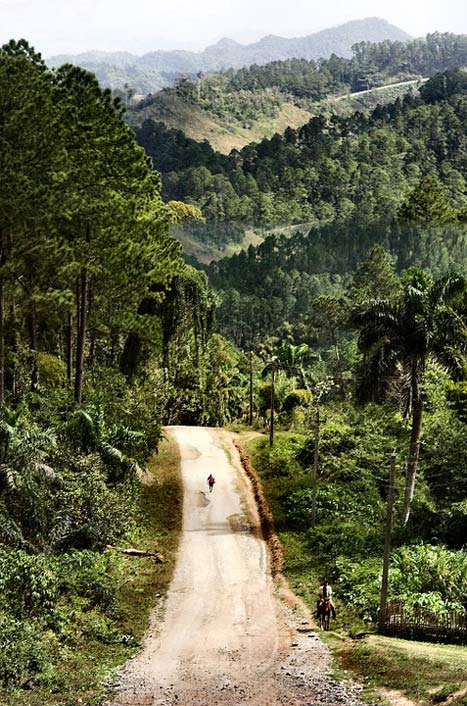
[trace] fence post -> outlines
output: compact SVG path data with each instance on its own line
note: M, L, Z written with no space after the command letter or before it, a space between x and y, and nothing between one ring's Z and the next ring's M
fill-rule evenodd
M383 634L385 630L387 597L388 589L388 577L391 542L395 489L396 455L394 451L391 456L390 465L389 481L387 501L387 507L386 524L383 563L381 593L379 614L378 631Z

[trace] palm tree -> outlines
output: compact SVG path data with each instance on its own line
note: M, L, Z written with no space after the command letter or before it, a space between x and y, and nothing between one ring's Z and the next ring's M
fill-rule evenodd
M295 345L287 341L283 341L281 345L276 351L276 359L279 367L285 371L287 375L299 375L303 389L307 387L307 383L305 377L304 366L308 358L315 357L306 343Z
M364 303L352 317L359 330L359 347L364 355L357 393L361 401L381 401L392 387L396 386L402 405L405 418L411 419L411 431L404 504L401 518L403 527L408 523L413 498L418 464L424 402L423 390L427 363L432 358L448 370L452 377L459 378L465 369L463 355L467 349L467 327L456 306L467 289L463 277L449 276L433 282L424 271L413 269L406 274L401 295L393 300L374 300Z

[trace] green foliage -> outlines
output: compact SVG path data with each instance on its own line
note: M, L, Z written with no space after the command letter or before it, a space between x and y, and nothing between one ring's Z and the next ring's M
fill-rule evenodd
M352 562L346 557L341 557L336 562L336 574L338 578L339 591L347 602L359 611L366 621L374 621L378 614L382 564L380 558L373 557Z
M451 610L462 611L465 607L465 583L467 579L467 562L464 552L451 551L440 545L419 544L410 546L403 546L392 553L389 575L389 600L399 600L403 602L405 610L409 613L420 609L443 614ZM348 557L341 556L336 561L336 574L338 578L339 591L348 603L362 613L365 619L373 621L377 619L382 566L381 559L374 557L357 561L349 561Z
M426 224L452 222L456 220L456 213L449 203L449 194L439 179L432 176L425 176L410 194L407 201L402 205L399 214L399 218L404 221L413 222L420 222Z
M185 199L199 206L207 220L214 223L242 222L265 226L286 224L328 222L360 224L389 223L400 216L411 223L416 215L423 222L453 222L462 215L466 206L465 191L466 179L464 154L466 97L460 84L455 78L458 72L452 70L441 79L458 91L432 99L422 92L420 99L409 95L388 105L378 105L368 117L358 111L346 117L319 114L297 130L288 128L285 132L232 151L229 156L215 152L207 142L199 143L185 137L182 132L147 119L137 131L137 137L164 176L163 194L168 199ZM363 54L372 49L360 46Z
M46 388L57 388L65 386L66 382L66 366L63 360L56 356L43 352L39 352L37 358L37 362L39 383Z
M287 395L287 396L284 400L282 407L285 412L289 413L301 406L304 407L308 406L312 400L312 395L310 391L305 389L296 389Z
M51 632L45 634L36 624L29 621L20 621L1 610L0 615L0 687L5 688L30 688L52 673L53 665L53 658L56 647L56 642Z

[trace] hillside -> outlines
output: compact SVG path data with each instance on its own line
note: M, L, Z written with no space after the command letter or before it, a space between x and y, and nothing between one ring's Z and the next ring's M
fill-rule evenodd
M159 121L147 119L133 131L124 123L121 103L92 76L71 65L52 72L24 39L0 48L1 137L0 144L0 437L0 705L4 706L132 706L151 703L237 706L241 704L360 706L379 703L393 690L388 706L466 706L467 650L456 645L439 648L369 634L376 631L417 639L467 641L467 72L461 66L467 43L439 35L415 44L357 45L354 59L312 63L290 60L196 83L182 81L165 94L236 124L275 118L284 103L301 108L338 90L422 70L430 77L413 94L365 112L318 114L301 126L225 154ZM313 626L317 595L334 600L337 613L323 637L340 661L333 664ZM184 260L179 235L207 245L198 252L235 253L198 269ZM347 685L352 672L358 676L358 689ZM365 87L352 100L369 100Z
M156 99L143 108L128 111L126 115L128 124L138 128L147 119L161 121L168 127L183 131L186 136L199 142L207 139L215 150L227 154L233 149L241 149L250 143L259 141L265 137L271 137L276 133L283 133L288 126L296 129L307 123L311 116L310 112L280 98L268 106L269 110L263 112L259 110L253 117L246 119L230 114L219 115L213 111L187 101L173 92L163 91L158 94Z
M121 94L127 108L126 122L137 128L147 119L163 122L166 126L180 130L197 141L208 140L214 148L224 153L282 132L288 127L295 129L306 123L312 115L351 114L357 111L368 113L377 106L402 98L410 91L415 93L423 81L434 73L467 65L467 36L461 35L434 33L424 38L403 43L386 41L378 43L365 42L354 45L352 59L334 56L318 61L293 58L236 70L231 69L221 74L199 75L193 79L185 77L179 78L173 87L167 87L136 102L128 100L128 95Z
M420 96L413 95L377 108L368 115L358 112L342 117L333 114L314 117L297 130L289 128L282 134L251 144L227 156L213 150L209 143L190 140L183 132L167 128L163 123L146 120L136 132L138 141L152 159L154 167L163 174L163 194L165 199L186 200L200 207L208 221L216 223L240 222L264 227L309 222L341 222L370 223L383 219L391 220L396 216L410 191L426 176L440 180L440 189L445 190L453 207L464 208L467 175L465 153L466 127L464 118L467 100L467 73L459 69L435 75L420 88Z
M135 129L140 128L147 119L162 122L167 127L182 131L188 137L199 142L207 140L214 150L227 155L234 149L239 150L251 143L271 138L275 133L283 134L288 127L296 130L304 125L315 115L350 115L356 111L369 113L378 105L384 105L415 91L421 83L420 79L413 79L408 81L358 92L330 96L319 101L297 105L292 96L269 89L258 90L248 96L239 92L231 94L235 107L227 107L219 113L214 106L188 101L171 89L166 89L127 109L126 120Z
M239 68L253 64L263 64L276 60L298 57L309 59L327 58L333 54L346 57L351 57L351 47L356 43L364 41L379 42L384 40L405 41L410 37L400 29L379 18L368 18L361 20L353 21L306 36L297 38L287 38L270 35L252 44L244 45L227 38L223 39L201 52L179 51L154 51L139 57L125 52L89 52L77 55L57 55L48 60L49 66L58 66L64 63L76 64L95 73L101 84L107 87L123 89L127 83L139 95L158 90L165 85L169 85L177 74L195 74L200 71L215 72L230 68Z

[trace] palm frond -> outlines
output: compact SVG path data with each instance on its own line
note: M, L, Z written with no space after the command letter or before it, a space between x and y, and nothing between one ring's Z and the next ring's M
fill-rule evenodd
M14 468L5 464L0 464L0 475L3 479L6 486L10 492L16 492L21 488L22 484L22 477L20 473Z
M388 340L381 340L371 348L364 358L359 367L357 374L357 385L356 392L357 398L361 403L370 402L381 402L387 395L398 373L398 357L397 352Z
M430 293L430 300L433 305L438 305L447 302L451 302L453 299L466 291L466 281L463 276L456 274L451 274L441 278L434 283Z
M387 300L372 299L363 302L351 312L351 320L353 324L360 328L369 325L374 325L375 321L391 324L397 322L399 310L399 305Z
M140 466L135 459L130 458L126 458L125 461L126 470L134 474L139 481L143 483L147 482L148 475L147 471Z
M5 507L0 507L0 542L13 547L18 548L24 545L25 541L21 528L8 513Z
M124 455L122 451L109 443L105 441L100 441L98 448L100 453L105 460L110 463L122 464L124 461Z

